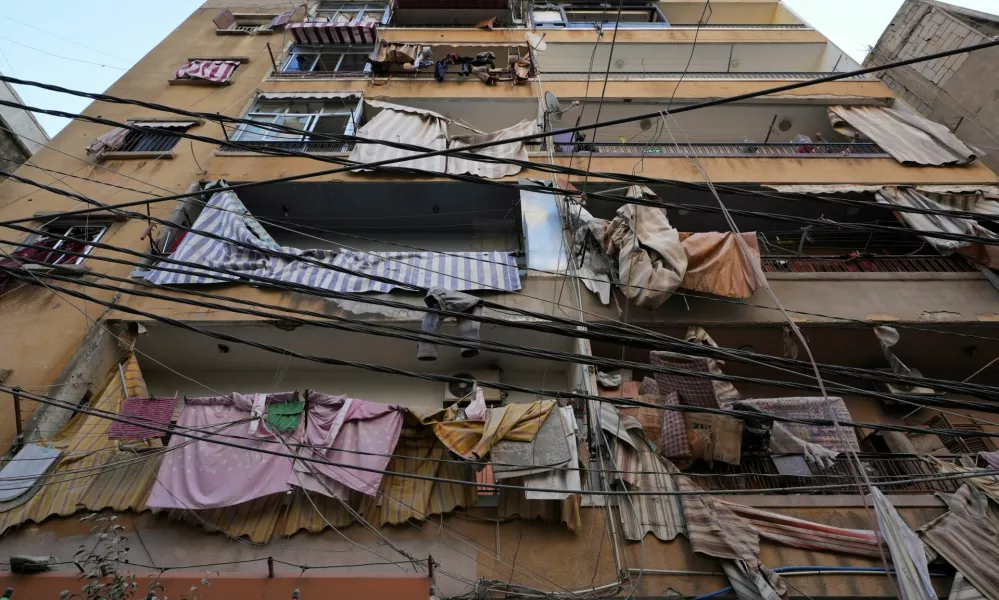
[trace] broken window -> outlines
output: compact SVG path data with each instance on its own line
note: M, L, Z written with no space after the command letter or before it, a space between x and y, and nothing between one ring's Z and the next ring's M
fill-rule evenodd
M41 227L41 232L30 235L17 250L11 254L12 259L24 265L37 264L53 266L58 265L80 265L93 248L90 243L98 242L105 234L108 228L107 224L79 224L67 225L54 223Z

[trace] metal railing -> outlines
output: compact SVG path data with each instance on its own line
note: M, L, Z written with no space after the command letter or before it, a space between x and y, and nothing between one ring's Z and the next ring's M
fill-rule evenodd
M331 79L338 80L369 79L373 78L382 79L386 78L408 80L433 80L434 76L432 68L421 71L375 72L351 71L338 71L334 72L328 71L300 72L276 72L270 75L274 78L284 79L305 80ZM446 82L460 82L469 81L483 83L477 77L470 75L462 76L455 66L447 72Z
M825 158L847 157L856 158L871 158L888 157L889 155L873 143L775 143L763 144L750 142L713 144L709 143L680 144L664 143L650 144L632 143L586 142L579 144L555 143L554 155L571 155L588 154L592 148L595 153L632 156L643 155L647 157L664 156L730 156L755 157L782 156L800 158L816 157ZM528 152L543 152L542 144L527 144Z
M857 466L847 463L853 459L841 454L827 470L810 467L813 476L781 475L772 459L764 457L743 457L739 466L716 462L711 468L700 463L691 469L701 473L710 472L714 475L696 475L691 478L701 488L715 490L759 490L811 486L844 486L823 490L813 490L804 493L819 494L857 494L857 476L853 473ZM940 474L933 466L916 456L886 456L873 453L859 453L858 457L868 478L885 493L906 494L930 494L940 492L954 493L964 482L958 479L911 483L904 480L931 478ZM759 492L763 494L779 494L784 492ZM786 493L803 493L799 491L790 491Z
M705 29L810 29L810 26L806 24L700 24L683 24L671 23L671 28L698 29L696 28Z
M611 72L607 77L611 80L676 80L680 79L687 80L774 80L778 81L789 80L808 80L831 75L834 72L688 72L684 73L672 71L660 72ZM584 80L589 76L598 75L603 78L606 73L600 72L588 73L584 71L542 71L544 78L549 81L559 81ZM872 80L870 76L862 75L848 77L843 80Z
M353 149L353 143L323 140L283 141L253 141L237 142L243 145L262 150L270 149L283 151L302 152L313 154L325 154L348 153ZM219 153L233 153L252 152L253 150L223 143L219 148Z
M163 152L171 150L177 143L179 139L176 135L170 135L163 133L141 132L131 132L126 137L124 141L120 147L114 150L115 153L138 152Z
M961 256L945 256L847 257L784 257L766 256L761 258L763 271L769 273L952 273L977 272L976 268Z

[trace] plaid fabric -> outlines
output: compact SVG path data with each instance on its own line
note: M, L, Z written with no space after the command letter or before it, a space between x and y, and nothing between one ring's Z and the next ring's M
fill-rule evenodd
M123 403L118 415L140 423L147 422L157 426L168 427L171 421L178 401L178 397L162 398L145 398L129 397ZM114 440L138 440L163 437L164 433L157 430L118 421L113 421L108 430L108 438Z
M785 418L848 421L853 420L843 400L837 397L824 398L820 397L789 397L787 398L757 399L741 400L741 403L758 408L766 413ZM808 442L815 443L832 450L841 452L860 451L855 431L851 426L841 426L845 443L836 427L831 425L813 425L784 422L782 424L791 434ZM732 408L732 403L725 402L723 407L728 409Z
M642 380L639 391L640 395L648 395L652 394L659 395L659 390L658 385L655 379L651 377L646 377Z
M681 412L670 410L662 410L662 428L659 443L659 453L664 456L677 458L690 457L692 453L687 436L685 421ZM661 396L665 405L680 405L678 392L670 392Z
M694 553L717 558L746 561L750 568L760 567L760 553L759 536L750 522L736 514L730 507L711 495L681 495L681 500L687 531L687 535ZM677 477L679 490L686 492L696 492L702 490L686 476Z
M711 379L703 377L693 377L670 373L655 372L655 378L660 394L666 394L670 392L678 392L681 404L709 408L718 408L719 404ZM678 359L675 354L668 357L662 352L650 352L650 358L653 365L707 374L710 373L709 359L692 357L686 360Z

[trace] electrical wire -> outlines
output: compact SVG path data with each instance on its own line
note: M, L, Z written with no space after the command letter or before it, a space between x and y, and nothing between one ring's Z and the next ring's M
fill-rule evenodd
M494 303L491 305L497 307L501 310L506 310L544 319L555 320L560 320L573 327L580 325L587 326L594 330L600 325L590 323L580 322L575 322L555 317L512 308ZM255 246L244 243L236 242L220 235L204 232L200 232L190 228L181 228L191 232L197 233L200 235L205 235L209 237L213 237L224 241L236 243L237 245L241 244L244 246L254 250L260 250ZM107 245L100 243L92 243L88 245L96 247L108 247L120 252L131 252L124 249ZM305 259L305 262L313 262L325 268L330 267L329 263L325 263L314 259ZM71 197L77 197L76 195L60 190L52 190ZM30 232L34 232L34 230L17 226L11 226L11 228L18 229ZM406 308L412 310L430 310L428 309L416 308L411 305L402 305ZM382 279L388 282L398 283L388 278L373 276L370 276L375 279ZM296 260L300 258L295 255L288 255L285 253L277 253ZM241 279L245 278L247 274L241 274L237 273L234 277ZM355 272L341 268L333 268L336 270L342 270L351 274L356 274ZM43 185L24 178L19 178L39 186ZM477 316L473 319L486 322L486 318ZM500 324L515 326L508 321L500 321ZM928 400L924 398L919 398L918 401L938 402L935 400ZM168 258L159 258L160 261L175 262ZM929 384L930 380L918 380L919 383ZM61 237L50 233L45 233L51 237ZM373 299L368 298L360 301L372 301ZM948 386L949 384L941 381L941 385ZM897 399L901 396L895 395L891 399ZM914 400L914 398L903 398L903 400ZM884 378L886 374L880 374L879 377ZM139 215L139 218L148 218L143 215ZM535 329L539 326L535 325L530 326ZM174 226L168 222L160 220L160 221ZM447 314L446 311L441 311L441 314ZM544 301L541 297L536 299ZM266 281L268 278L260 278ZM775 360L771 357L767 357L771 360ZM488 302L483 303L490 306ZM334 296L339 294L330 294ZM363 275L368 277L368 274ZM68 240L70 238L64 238ZM574 329L574 334L576 333Z

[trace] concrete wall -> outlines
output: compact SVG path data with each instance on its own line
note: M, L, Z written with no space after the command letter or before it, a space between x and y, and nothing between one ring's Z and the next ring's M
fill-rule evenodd
M982 159L993 169L999 167L996 150L999 133L999 110L995 109L999 87L995 74L999 51L991 49L952 56L892 70L878 75L900 98L920 113L947 126L965 142L978 146L986 156ZM993 27L975 25L955 9L922 0L906 0L865 61L865 65L872 66L987 42L994 34Z

